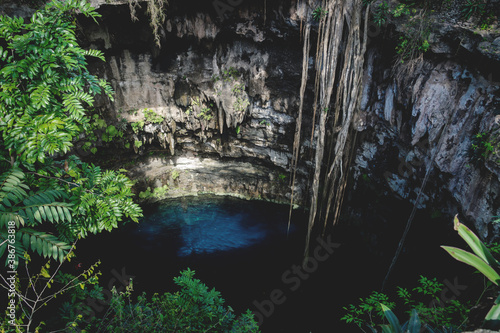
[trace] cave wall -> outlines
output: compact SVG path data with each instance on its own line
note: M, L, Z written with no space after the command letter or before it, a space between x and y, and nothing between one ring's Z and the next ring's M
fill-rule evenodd
M170 4L169 15L162 31L162 48L156 47L143 9L138 11L139 21L131 22L128 4L96 2L102 17L98 25L82 18L81 39L85 46L104 50L107 63L96 62L90 64L93 71L110 81L115 91L115 101L100 100L96 108L105 115L108 123L131 124L146 120L146 125L134 134L128 126L128 141L133 142L139 141L145 143L140 147L131 147L128 153L143 156L136 164L128 167L131 177L142 179L139 190L168 185L170 197L203 192L232 195L282 202L290 202L289 171L299 98L300 73L297 66L301 61L302 47L299 41L300 22L296 6L274 6L273 18L263 17L260 11L251 6L242 7L242 11L222 22L213 8L208 8L208 12L199 11L197 4L188 2L181 5ZM305 204L308 168L307 163L301 163L294 198L296 204ZM144 110L152 111L165 119L160 123L147 123ZM147 156L153 150L160 152L162 156Z
M79 32L83 45L104 50L107 62L90 62L91 69L111 82L116 92L116 101L98 100L96 108L112 123L127 127L126 140L143 144L125 149L116 145L101 143L107 154L124 156L135 163L126 163L130 175L139 180L140 188L169 186L168 197L202 192L234 194L243 197L288 202L291 192L288 184L296 117L298 110L302 55L301 31L305 8L290 0L257 2L241 1L222 12L214 7L213 2L188 0L182 2L170 1L167 20L160 31L162 48L155 46L144 8L138 10L139 21L131 22L127 0L91 0L103 16L98 25L81 17ZM401 22L389 22L383 30L371 25L368 34L371 38L365 58L362 105L355 127L358 132L357 148L352 167L351 191L361 191L368 178L381 195L396 197L413 203L427 170L433 166L419 207L436 208L450 214L461 213L483 236L492 238L499 233L491 218L500 215L500 171L497 154L490 154L482 163L472 163L470 149L474 135L482 132L497 136L500 131L500 39L498 30L478 31L472 23L434 17L429 51L416 71L397 76L394 70L394 34ZM307 90L302 146L294 201L305 206L308 194L308 176L312 169L313 146L310 141L313 87L311 82ZM150 110L164 118L160 124L148 122L137 132L131 131L131 124L146 120L144 110ZM314 57L309 62L312 71Z
M171 156L150 158L131 169L134 176L156 179L156 186L167 184L172 188L171 195L201 192L234 193L241 196L287 202L290 196L287 179L292 155L302 56L300 32L304 9L293 1L281 1L268 4L243 3L223 17L212 7L189 1L183 5L172 4L162 32L162 48L155 48L146 16L132 24L127 6L100 5L103 21L98 25L90 25L83 30L88 46L106 50L107 64L95 64L95 70L111 81L116 92L116 103L102 103L110 118L135 122L142 119L140 110L151 109L166 118L162 124L149 124L133 137L148 144L157 144ZM497 156L491 153L483 163L471 163L470 152L473 137L478 133L496 133L500 132L498 66L498 31L475 33L471 23L447 22L435 16L430 50L418 69L398 76L394 69L394 46L389 43L391 36L372 33L366 57L361 111L355 126L359 132L358 147L354 160L352 190L361 189L362 179L370 178L380 187L381 195L394 196L413 203L428 167L433 167L419 207L439 207L448 214L460 213L473 223L484 238L498 233L490 222L493 216L500 215L500 170ZM298 204L306 204L308 177L313 147L309 141L312 113L310 106L307 110L295 198ZM175 168L186 171L174 181L168 174ZM211 119L204 119L199 111L211 107ZM238 107L237 100L248 101L248 107ZM311 106L312 87L308 87L308 101ZM243 87L238 95L234 93L235 87ZM393 29L398 30L398 22L391 22Z

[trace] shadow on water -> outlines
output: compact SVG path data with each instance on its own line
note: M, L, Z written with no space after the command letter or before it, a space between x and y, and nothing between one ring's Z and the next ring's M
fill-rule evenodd
M294 214L290 230L287 234L288 206L256 201L247 201L225 197L190 197L165 202L146 210L144 219L138 224L129 224L107 235L99 235L80 244L79 251L86 254L87 264L91 264L93 260L102 259L102 281L104 288L118 287L133 276L136 295L144 291L150 294L177 290L172 280L182 270L188 267L196 271L196 276L209 286L220 291L227 304L233 307L238 314L250 308L254 312L263 332L361 332L358 328L339 321L346 312L341 308L379 289L400 235L398 227L390 234L378 233L376 244L369 244L362 232L368 227L347 223L334 229L334 233L323 238L313 237L309 260L302 266L307 215L297 210ZM429 273L429 277L453 280L464 267L454 263L438 247L444 236L436 230L433 236L408 238L408 248L418 249L404 251L390 285L414 286L419 275ZM406 212L394 216L401 230ZM374 235L380 222L373 218L372 225ZM426 224L421 231L416 227L415 234L425 234ZM449 270L443 269L443 261Z

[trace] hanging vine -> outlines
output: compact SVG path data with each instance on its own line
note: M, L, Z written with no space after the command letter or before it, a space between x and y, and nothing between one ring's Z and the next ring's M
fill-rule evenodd
M166 17L166 13L165 8L168 4L168 0L147 0L147 6L146 11L149 17L150 22L150 26L152 30L156 45L161 49L161 42L160 29L165 21ZM139 4L140 0L128 0L131 18L132 21L137 21L136 9L141 8Z
M356 135L351 126L360 102L364 55L366 48L367 12L365 14L363 36L361 32L362 6L361 0L321 0L321 7L323 15L318 16L319 22L318 37L316 51L314 96L311 141L315 143L314 170L311 188L311 197L305 255L307 259L311 234L319 214L324 220L324 230L331 213L334 225L338 220L343 196L346 186L349 166ZM318 2L308 1L306 15L307 24L304 30L304 43L302 76L299 111L295 133L292 166L292 198L299 153L305 89L308 73L308 58L310 43L311 16L309 18L310 8ZM328 162L325 169L324 157L328 153ZM334 130L327 131L331 123ZM320 194L320 183L323 189Z

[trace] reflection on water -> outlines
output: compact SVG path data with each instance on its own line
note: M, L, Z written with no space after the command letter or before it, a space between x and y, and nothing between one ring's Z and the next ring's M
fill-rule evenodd
M177 255L182 257L197 254L207 254L249 247L257 244L269 237L278 233L286 233L286 215L281 212L278 216L275 212L257 209L257 203L242 202L238 200L229 200L222 198L210 201L191 198L189 202L183 201L168 202L158 207L156 212L147 215L136 230L137 236L144 239L146 244L151 244L160 239L168 238L178 243Z

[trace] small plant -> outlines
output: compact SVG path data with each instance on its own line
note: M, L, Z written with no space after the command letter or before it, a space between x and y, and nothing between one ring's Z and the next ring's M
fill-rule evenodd
M314 21L315 20L317 22L321 21L328 13L329 12L325 9L321 7L318 7L313 11L312 15Z
M431 326L452 329L456 328L454 323L462 322L467 319L468 309L467 305L455 300L445 303L440 303L440 298L444 285L438 282L435 278L431 279L421 276L419 280L419 285L411 290L397 286L397 293L398 297L403 303L403 307L408 309L407 313L415 310L422 322ZM389 298L386 294L373 291L370 296L364 299L360 299L360 304L356 306L352 304L344 308L348 313L341 320L358 325L362 330L364 326L373 328L382 324L387 312L383 310L383 306L393 310L396 306L396 303L389 300Z
M199 115L201 118L207 121L210 121L213 117L211 108L207 107L203 107L200 112Z
M238 83L240 84L235 84L233 88L232 89L233 94L238 95L236 94L240 94L245 91L246 86L242 83Z
M234 102L233 106L236 112L240 113L245 111L248 107L250 104L249 100L245 98L243 98L237 97L236 101Z
M278 173L278 178L280 182L285 182L287 177L286 174L284 174L280 173L279 175Z
M397 18L403 15L410 15L410 7L409 5L404 3L401 3L396 6L396 8L392 11L392 15Z
M480 0L468 0L463 6L461 10L462 17L466 20L468 20L473 16L482 16L485 12L485 4Z
M156 188L153 191L153 197L155 197L157 199L164 199L167 195L169 189L168 185L163 185L163 186Z
M159 115L154 111L150 109L144 109L144 111L143 112L145 121L148 122L155 124L158 124L163 122L164 121L164 117L160 115Z
M238 71L234 67L230 67L229 69L224 70L222 75L222 79L227 82L231 80L234 80L240 75Z
M150 186L145 191L141 191L139 194L139 198L145 200L153 198L158 199L165 199L167 195L169 189L168 185L163 185L163 186L155 188L152 191Z
M477 165L482 162L484 163L490 155L493 155L497 153L496 148L499 144L493 143L494 139L491 136L484 132L482 132L475 135L472 139L471 148L470 146L469 155L471 160L473 164Z
M383 26L386 23L389 12L389 7L386 1L384 1L376 8L373 19L375 24L379 27Z
M138 149L142 147L143 143L144 142L136 140L134 143L134 146Z
M140 120L140 121L132 123L131 124L132 129L134 133L138 133L139 131L143 130L145 123L143 120Z
M198 97L193 97L195 98L191 98L191 102L190 105L185 112L187 116L188 115L194 111L194 107L197 107L201 105L200 98Z
M102 138L103 141L106 142L110 142L115 138L117 137L122 138L124 134L122 131L117 130L115 126L111 125L107 127L105 133L103 133Z
M171 177L173 181L174 179L174 181L179 178L180 174L178 170L173 170L171 173Z

